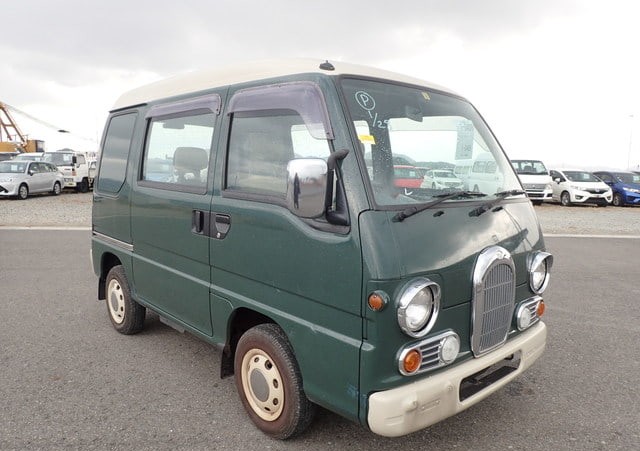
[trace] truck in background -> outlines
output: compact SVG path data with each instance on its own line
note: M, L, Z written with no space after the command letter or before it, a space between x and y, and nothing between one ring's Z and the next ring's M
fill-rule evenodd
M526 160L511 160L511 163L520 180L527 195L534 205L539 205L545 200L550 201L552 197L552 180L547 169L542 161L538 160Z
M84 152L66 148L57 151L47 152L43 153L43 161L49 162L55 164L64 175L65 184L64 188L73 188L78 192L85 193L89 191L93 186L96 156L95 152ZM94 165L92 170L92 164Z

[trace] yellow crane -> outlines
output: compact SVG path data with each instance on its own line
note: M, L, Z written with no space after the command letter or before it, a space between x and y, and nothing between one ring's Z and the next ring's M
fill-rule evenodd
M40 152L44 151L44 141L40 140L28 139L28 136L22 133L11 114L11 110L24 114L15 108L5 103L0 102L0 152Z

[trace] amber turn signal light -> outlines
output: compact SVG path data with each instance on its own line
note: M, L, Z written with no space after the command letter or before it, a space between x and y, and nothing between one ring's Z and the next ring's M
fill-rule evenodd
M368 306L374 311L380 311L387 305L387 301L384 295L377 291L370 294L368 298Z
M540 301L537 306L536 311L537 316L540 317L544 314L545 310L545 304L543 300L540 300Z
M413 350L409 351L404 357L403 362L403 367L406 373L413 373L417 371L420 367L421 362L422 358L421 354L418 350Z

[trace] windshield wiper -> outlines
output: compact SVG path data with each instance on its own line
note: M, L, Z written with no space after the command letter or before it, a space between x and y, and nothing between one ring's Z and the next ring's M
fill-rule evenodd
M464 198L485 197L486 194L474 191L456 191L433 196L436 200L417 206L412 206L397 213L393 218L393 222L401 222L405 219L415 214L431 208L445 201L458 198Z
M516 189L512 190L498 192L494 194L496 197L495 199L484 204L476 208L469 212L469 216L479 216L485 212L491 209L499 202L505 198L512 196L525 194L525 191Z

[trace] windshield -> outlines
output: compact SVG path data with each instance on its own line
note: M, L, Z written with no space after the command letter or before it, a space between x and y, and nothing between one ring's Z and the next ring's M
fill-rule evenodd
M588 172L582 171L564 171L565 175L567 179L573 182L600 182L600 180L594 175Z
M615 176L620 182L630 184L640 184L640 175L632 173L614 173Z
M542 162L537 160L512 160L511 163L517 174L538 175L548 175L548 171Z
M0 173L24 173L26 169L27 162L6 161L4 162L0 162Z
M44 153L42 160L46 162L52 163L58 166L71 165L73 164L73 153L53 152L51 153Z
M395 85L388 83L344 78L341 83L354 124L357 132L376 202L380 206L409 204L429 201L438 196L457 190L471 190L491 195L498 192L521 189L518 179L494 138L474 108L464 100L425 89ZM440 170L453 175L459 180L451 184L434 182L434 177L450 177L433 170ZM461 201L470 198L462 196L453 198L447 201Z

